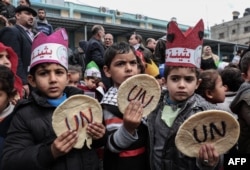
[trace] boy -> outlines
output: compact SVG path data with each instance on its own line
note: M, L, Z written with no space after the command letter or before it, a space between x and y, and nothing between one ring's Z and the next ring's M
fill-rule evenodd
M199 151L198 159L188 157L182 154L175 146L175 136L180 126L188 117L197 112L210 109L216 109L216 106L209 103L200 96L194 93L200 83L199 76L199 72L201 52L201 46L203 39L203 35L204 27L202 19L195 27L184 34L180 31L177 25L173 22L170 23L168 30L168 36L166 56L165 78L167 91L163 95L162 100L159 104L157 109L148 116L148 124L150 140L150 161L151 169L160 170L192 170L200 168L212 169L219 163L219 156L214 147L210 144L202 145Z
M69 65L68 67L69 77L69 81L68 86L72 86L77 87L80 83L80 81L82 77L82 67L79 65Z
M240 134L238 142L239 153L245 153L249 154L250 152L250 129L250 103L249 105L250 97L250 83L249 85L250 79L250 49L247 49L247 50L243 52L242 57L240 61L240 69L242 74L245 81L240 87L235 97L230 106L230 107L233 112L233 113L237 114L240 125Z
M82 94L83 92L79 89L72 87L67 87L68 77L68 64L67 55L68 39L66 31L64 29L59 29L48 37L44 33L40 33L33 42L32 47L31 63L29 73L28 80L33 88L31 95L27 100L23 100L14 110L15 115L11 123L5 142L3 154L2 165L5 170L15 170L19 169L32 170L46 169L57 170L68 170L72 169L77 170L97 170L98 166L98 158L94 146L97 141L93 141L92 149L88 149L85 145L82 149L72 149L78 138L78 136L75 130L69 130L57 137L52 128L52 115L56 107L59 105L69 97L75 94ZM106 131L103 125L98 123L92 123L88 125L87 132L95 139L101 139Z
M144 142L148 140L148 134L146 125L142 121L142 104L137 101L132 101L128 106L124 114L119 111L117 103L117 92L120 85L128 78L134 75L138 74L138 62L139 58L137 58L135 52L134 48L127 43L123 42L115 43L107 49L105 53L104 60L104 71L107 77L111 78L113 82L113 86L109 88L107 92L104 96L101 102L103 109L104 119L108 133L108 138L104 152L104 170L146 170L149 168L148 164L148 159L146 149L146 142Z
M84 90L84 94L85 94L97 99L98 101L102 101L101 100L104 94L104 90L102 86L99 86L99 83L101 83L101 73L98 66L97 65L94 61L92 61L87 64L86 69L84 75L84 81L80 81L80 84L76 87L82 88L80 89Z

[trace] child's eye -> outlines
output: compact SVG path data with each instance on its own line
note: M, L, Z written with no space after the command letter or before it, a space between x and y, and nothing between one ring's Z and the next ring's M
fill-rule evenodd
M136 61L131 61L130 64L133 65L137 65L137 61L135 60Z
M39 72L38 74L41 76L43 76L47 75L47 72Z
M178 82L180 78L176 77L172 77L171 80L175 82Z
M120 66L122 66L126 63L122 62L119 62L115 65Z
M191 82L195 79L192 77L187 77L184 79L188 82Z
M64 72L59 70L60 71L56 71L56 74L60 75L64 74Z

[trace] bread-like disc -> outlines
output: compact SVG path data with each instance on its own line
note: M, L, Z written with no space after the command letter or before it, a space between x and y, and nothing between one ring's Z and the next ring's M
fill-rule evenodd
M131 100L140 100L143 105L143 116L146 116L154 110L158 103L161 95L161 89L159 84L156 79L152 76L145 74L139 74L133 76L129 78L121 84L118 90L117 99L119 110L123 113L124 113L126 108Z
M102 109L98 101L95 99L91 97L84 95L75 95L70 97L62 103L54 110L52 118L52 125L55 132L57 136L61 136L60 135L68 130L76 130L78 134L78 140L76 144L75 143L74 148L78 148L78 149L83 147L86 140L86 145L87 145L89 149L92 143L92 139L86 132L87 124L93 122L97 122L101 123L102 121Z
M199 150L201 146L206 143L213 144L218 154L224 154L237 143L239 137L240 129L238 121L229 113L224 111L216 110L206 110L208 111L203 111L195 114L191 116L186 120L184 122L180 127L177 133L175 140L176 147L184 154L190 157L198 157Z

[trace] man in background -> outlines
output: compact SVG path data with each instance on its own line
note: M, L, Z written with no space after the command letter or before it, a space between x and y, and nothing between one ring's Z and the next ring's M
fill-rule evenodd
M30 64L31 58L31 48L33 39L35 35L32 31L33 26L35 17L36 17L37 13L35 10L27 6L18 6L15 11L16 23L14 26L10 27L5 27L1 29L0 34L0 42L4 43L6 46L10 46L16 53L18 57L18 60L17 75L21 78L24 90L27 95L29 94L29 88L27 80L28 73L28 69Z
M38 17L35 24L35 28L38 32L42 32L46 34L46 35L50 35L53 31L53 28L51 24L49 24L46 18L46 13L45 9L38 9Z
M109 33L107 33L106 35L105 33L104 41L104 45L106 49L112 45L113 43L113 35Z

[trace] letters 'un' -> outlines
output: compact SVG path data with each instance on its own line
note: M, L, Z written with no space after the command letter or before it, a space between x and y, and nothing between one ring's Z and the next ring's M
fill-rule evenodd
M135 93L133 97L132 93L136 90L137 86L136 84L129 92L128 97L127 95L127 99L130 103L130 101L135 100L141 101L142 105L143 103L143 108L144 108L153 100L154 96L151 96L148 101L145 101L145 96L147 95L147 91L142 89L141 87L140 90L136 93Z
M219 128L213 123L213 122L208 125L210 126L202 125L202 132L204 133L199 133L204 135L202 136L203 135L198 136L197 130L198 131L195 127L193 130L193 136L198 143L205 142L206 142L206 140L207 142L209 135L211 140L215 139L215 133L220 136L223 137L225 136L226 132L226 123L223 121L221 121L221 128ZM222 130L220 131L219 129L220 129Z
M85 125L86 124L91 123L93 120L93 116L91 108L88 109L89 113L90 116L88 116L83 112L81 111L77 114L72 117L72 119L74 119L75 128L74 130L76 130L76 132L79 128L81 124L82 126L81 125L82 129ZM70 126L68 118L66 116L65 121L66 125L68 130L73 130L73 129L74 128Z

